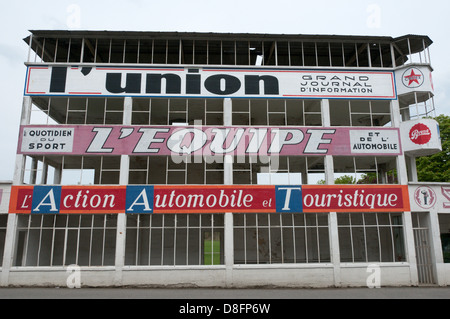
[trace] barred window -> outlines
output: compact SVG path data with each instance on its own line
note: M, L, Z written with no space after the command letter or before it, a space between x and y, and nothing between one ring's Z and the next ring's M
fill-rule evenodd
M32 62L87 63L122 63L161 64L258 65L300 66L392 67L391 48L389 39L380 41L376 39L361 42L358 38L353 42L343 41L339 39L316 39L316 37L287 37L278 41L270 38L258 36L252 36L235 40L229 37L215 38L211 40L203 39L188 35L180 39L171 35L166 39L161 39L160 35L151 34L139 36L132 34L126 38L119 38L112 36L99 37L95 34L84 33L83 38L77 37L68 38L64 35L59 37L34 34L32 38L27 39L31 50L28 61ZM406 52L398 59L397 63L404 63L410 57L412 62L421 63L429 61L429 52L422 52L428 46L419 44L418 52ZM408 38L397 43L403 47L418 43ZM395 54L400 55L398 49Z
M396 157L385 156L381 157L376 157L362 156L358 157L337 156L333 157L335 183L344 184L398 184L397 171L397 166Z
M224 166L223 159L216 157L215 158L162 156L130 156L129 184L176 184L180 185L189 184L223 184L224 180Z
M263 185L286 184L294 185L297 184L316 184L319 180L325 180L324 157L274 156L250 156L246 157L236 157L233 164L233 180L234 184L259 184Z
M126 245L125 265L133 266L196 265L217 265L224 264L224 214L160 214L139 215L129 214L127 218Z
M50 156L26 156L25 161L25 165L23 168L23 183L32 185L37 184L88 185L108 184L113 185L119 184L120 167L121 157L119 156Z
M322 126L321 109L321 105L320 100L305 100L289 99L285 100L281 99L232 99L232 119L233 125L258 125L285 126L289 125L304 126Z
M402 215L401 213L338 213L338 226L340 250L341 262L401 262L406 261L404 242Z
M414 91L414 93L399 97L400 112L403 121L418 119L429 116L436 117L435 108L435 104L433 95L429 92L418 92Z
M330 114L331 126L391 126L391 122L390 101L349 100L341 100L337 99L335 100L330 100Z
M54 124L104 124L108 125L113 124L122 124L123 120L124 97L104 98L94 97L96 98L73 97L69 98L65 97L33 97L30 124L43 124L47 125Z
M81 266L111 266L115 264L116 231L117 215L105 215L18 215L18 229L17 252L14 262L14 266L67 266L73 264Z
M3 256L5 243L6 233L7 226L8 214L1 214L0 217L0 256ZM2 266L3 258L0 258L0 267Z
M180 123L192 125L223 125L223 99L190 99L174 98L170 99L158 98L133 98L132 115L132 125L171 125L174 123Z
M328 214L234 214L234 260L235 264L265 264L288 263L326 263L331 261L330 253L328 221Z

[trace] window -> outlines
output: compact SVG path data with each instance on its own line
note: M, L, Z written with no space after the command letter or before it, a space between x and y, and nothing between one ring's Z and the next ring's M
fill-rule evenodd
M151 214L147 215L127 215L126 249L125 258L125 264L130 266L199 265L213 265L224 264L224 234L224 216L220 214Z
M234 159L233 168L233 184L260 184L264 185L285 184L317 184L318 181L325 178L324 165L324 157L300 157L294 156L290 157L284 156L251 156L247 157L238 157Z
M435 116L435 108L434 99L430 92L416 92L416 91L412 94L410 94L399 97L400 111L403 121L418 119L429 116Z
M30 124L47 124L45 125L55 124L122 124L123 120L123 112L124 98L90 98L74 97L70 98L56 97L33 97L32 111Z
M442 214L438 214L440 230L440 234L441 238L442 248L444 263L450 263L450 215Z
M103 266L114 265L115 261L116 231L117 215L24 215L18 216L18 230L17 253L13 266L67 266L73 264L80 266Z
M2 256L3 257L5 242L7 226L8 214L4 214L0 215L0 256ZM2 266L3 258L0 258L0 267Z
M129 184L148 184L152 185L159 184L214 184L223 184L224 180L224 169L223 158L220 158L220 161L214 161L220 157L213 158L191 157L176 157L176 161L174 161L175 156L131 156L130 161Z
M203 265L219 265L223 263L221 260L223 259L222 255L223 249L223 239L222 232L218 231L210 232L212 231L204 231L202 236L203 244Z
M85 33L71 37L43 37L32 35L29 42L30 50L28 62L45 63L109 63L176 64L243 65L254 65L258 55L263 58L263 65L292 66L336 66L359 67L393 67L392 55L395 55L396 65L402 65L406 63L430 63L430 55L425 38L399 38L393 44L389 38L381 42L372 42L370 38L363 42L350 42L358 39L350 37L342 40L331 37L327 39L322 39L314 37L302 38L269 39L265 36L259 36L235 39L235 37L217 37L213 40L200 39L198 35L193 38L161 38L161 35L148 34L138 37L133 34L121 38L111 35L104 37L97 37L93 34Z
M132 121L132 125L171 125L174 123L182 123L192 125L223 125L223 99L163 99L133 98Z
M361 157L357 157L333 156L334 166L334 173L335 183L348 184L398 184L396 158L394 157L371 157L367 156Z
M254 126L258 125L283 126L320 126L322 125L320 100L300 100L294 99L290 100L274 99L259 99L255 100L239 99L232 99L232 121L233 125L250 125Z
M403 225L401 213L337 213L339 239L341 262L402 262L406 261L404 242Z
M234 214L234 260L235 264L265 264L288 263L325 263L330 262L330 253L328 227L328 214Z
M350 100L330 100L330 114L331 126L390 126L391 120L390 105L389 101Z
M120 166L121 156L32 156L26 156L23 174L23 183L32 185L37 184L88 185L109 184L114 185L119 184L120 170Z

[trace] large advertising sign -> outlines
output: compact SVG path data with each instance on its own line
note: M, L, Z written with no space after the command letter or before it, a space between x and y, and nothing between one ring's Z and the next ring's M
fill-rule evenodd
M314 127L239 127L169 126L99 126L81 125L77 126L59 125L57 126L21 126L18 147L18 154L105 155L191 155L195 156L248 155L332 155L352 156L363 155L389 156L402 154L398 128L361 128L339 127L330 128Z
M204 98L219 97L248 98L298 98L397 99L395 84L394 72L373 70L368 71L342 70L299 69L218 67L207 67L181 66L177 67L163 66L139 67L127 66L68 66L28 65L25 95L88 96L136 96L159 97L200 97Z
M256 213L260 212L269 213L348 212L394 212L409 211L408 187L399 185L335 185L331 186L315 185L281 185L277 186L269 185L235 185L231 186L217 185L162 186L140 185L128 186L13 186L11 195L10 208L9 212L15 214L87 214L106 213L111 214L130 213L134 214L169 213Z

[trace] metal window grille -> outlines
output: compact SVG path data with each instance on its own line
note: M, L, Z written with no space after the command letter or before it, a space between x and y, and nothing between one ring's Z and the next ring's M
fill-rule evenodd
M404 242L403 226L401 213L338 213L338 226L340 253L341 262L349 262L353 263L360 262L401 262L406 261L406 256Z
M224 219L222 214L161 214L137 215L129 214L127 220L125 265L134 266L165 266L188 265L209 265L224 264Z
M39 63L108 63L131 64L198 64L221 65L254 65L336 67L393 67L392 58L401 53L405 57L403 62L414 63L430 63L430 52L423 39L422 50L411 52L411 42L410 38L402 40L408 50L401 52L395 44L384 42L361 42L314 40L299 39L295 40L237 40L219 39L215 40L193 39L160 39L145 37L107 38L85 37L42 37L31 35L29 41L29 48L28 61Z
M119 184L120 166L121 156L26 156L24 165L22 169L22 177L23 183L33 185L39 184L44 185L52 184L75 185L111 184L114 185Z
M23 215L18 218L18 240L16 256L14 262L14 266L65 266L73 264L81 266L103 266L114 265L115 261L116 229L117 215Z
M368 101L360 100L356 101L350 100L330 100L330 117L332 126L389 126L391 123L391 109L389 101Z
M232 121L233 125L272 125L283 126L290 125L313 126L321 126L322 124L320 100L297 100L259 99L255 100L239 99L232 99Z
M174 123L182 123L192 125L223 125L223 99L164 99L158 98L154 99L142 98L133 98L132 117L132 125L171 125Z
M337 156L333 157L334 165L334 178L336 179L340 177L347 176L352 177L345 183L372 184L398 184L397 171L397 166L396 157L358 157Z
M208 160L208 158L197 157L193 158L187 157L179 157L175 163L172 156L130 156L129 184L149 184L153 185L158 184L176 184L180 185L195 184L201 185L208 184L223 184L224 180L224 168L223 161Z
M55 124L102 124L106 125L115 124L122 124L123 118L124 98L87 98L73 97L69 98L59 97L33 97L30 124L44 124L48 125Z
M274 264L315 263L325 263L330 262L329 231L328 226L328 214L234 214L234 264Z
M324 157L269 156L250 156L248 157L237 157L233 164L233 180L234 184L265 184L270 185L277 184L316 184L318 180L325 178L324 163Z
M5 243L6 234L7 226L8 214L4 214L0 215L0 256L3 256ZM0 268L2 265L3 261L4 260L0 261Z

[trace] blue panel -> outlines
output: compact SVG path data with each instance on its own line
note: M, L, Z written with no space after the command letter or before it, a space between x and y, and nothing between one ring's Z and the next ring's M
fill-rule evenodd
M58 214L60 210L61 194L61 186L35 186L33 192L32 207L31 214Z
M303 212L302 197L302 192L301 185L288 185L286 186L276 186L276 211L280 213L299 213Z
M134 213L138 214L149 213L153 213L154 191L154 186L127 186L126 197L126 213Z

